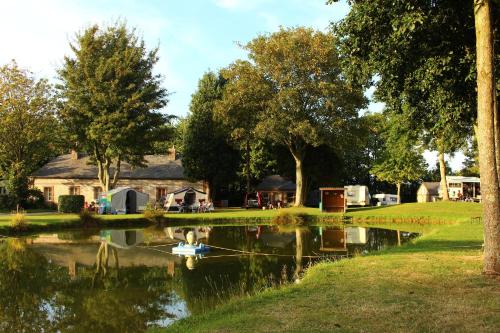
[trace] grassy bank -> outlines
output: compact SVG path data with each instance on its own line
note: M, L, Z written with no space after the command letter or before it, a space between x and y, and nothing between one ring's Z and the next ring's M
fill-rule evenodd
M242 209L238 208L228 209L220 209L211 213L164 214L163 223L173 225L188 225L211 224L229 225L246 224L259 224L270 223L279 214L287 213L302 215L308 223L315 224L340 222L344 221L359 224L381 224L385 223L404 224L436 224L470 220L481 215L481 205L476 203L453 202L422 203L414 203L391 206L359 208L350 208L346 214L329 214L320 212L318 208L291 208L275 210ZM28 214L25 216L29 231L38 231L81 227L81 223L78 214L41 213L37 215ZM141 226L150 224L141 213L130 215L105 215L96 217L99 225L104 227L111 226ZM11 215L0 215L0 233L16 233L10 226Z
M110 227L145 227L154 223L147 220L142 214L124 215L110 215L96 216L93 222L84 224L78 214L70 214L48 213L50 214L30 215L25 215L26 224L22 230L17 229L12 227L11 222L11 215L0 215L0 235L11 235L49 231L53 231L89 227L103 228Z
M433 230L409 245L368 256L330 263L319 264L309 269L301 283L266 291L252 297L235 299L207 314L185 319L162 331L167 332L359 332L494 332L500 327L500 281L481 276L481 263L482 227L480 223L461 222L457 224L435 226Z

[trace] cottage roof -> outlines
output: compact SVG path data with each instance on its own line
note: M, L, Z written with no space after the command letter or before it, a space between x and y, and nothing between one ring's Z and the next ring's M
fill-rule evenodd
M296 190L296 184L279 175L272 175L265 178L256 188L257 191L273 191L292 192Z
M39 178L74 179L97 179L97 167L90 162L90 157L85 155L75 159L70 153L56 157L31 175L34 177ZM121 162L120 173L120 179L186 179L181 160L171 160L165 155L145 155L147 167L143 168L133 168L126 162ZM113 166L110 171L114 172Z
M420 185L423 186L427 189L427 190L429 194L433 194L437 195L439 191L440 183L438 182L424 182Z

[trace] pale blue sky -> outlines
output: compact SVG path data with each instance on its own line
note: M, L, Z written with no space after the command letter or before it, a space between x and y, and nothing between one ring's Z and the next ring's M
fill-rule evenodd
M15 58L20 66L30 69L39 77L46 77L54 82L56 69L61 65L63 56L70 53L68 44L76 32L94 23L108 24L120 19L126 20L129 26L137 28L149 48L160 46L160 61L155 69L165 77L164 84L171 94L169 103L164 112L184 117L188 112L191 95L196 89L198 79L208 70L217 70L246 55L236 43L246 43L259 34L276 31L281 26L307 26L326 31L330 22L338 20L345 16L349 10L347 3L342 1L333 5L325 5L326 0L142 0L0 0L0 46L0 64L4 64ZM382 108L380 104L371 104L369 110L376 111ZM435 158L428 152L425 156L431 164ZM455 169L459 165L453 162Z
M109 23L119 19L125 19L130 27L136 27L150 48L160 45L160 61L156 70L166 77L164 84L172 94L165 112L181 116L186 115L191 95L196 88L198 80L207 69L215 70L227 66L236 59L245 57L245 52L237 46L236 42L245 43L261 33L276 31L280 25L288 27L300 25L311 26L317 29L327 29L329 22L343 17L350 10L345 2L327 6L324 0L195 0L188 1L170 0L106 0L69 1L65 0L19 0L7 1L3 4L0 28L3 32L0 37L1 45L5 46L0 54L0 64L15 58L22 67L27 67L38 75L53 78L64 54L69 53L68 42L76 32L93 23Z

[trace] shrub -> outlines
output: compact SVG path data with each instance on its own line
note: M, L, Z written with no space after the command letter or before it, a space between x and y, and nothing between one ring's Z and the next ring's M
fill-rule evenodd
M305 220L304 216L297 214L290 213L285 211L281 211L280 213L273 218L272 222L278 225L295 225L297 226L304 225L305 221Z
M89 225L93 225L97 224L98 220L88 209L84 209L80 212L79 216L80 220L83 224L87 226Z
M165 212L163 209L157 209L153 207L151 203L148 203L145 210L144 211L144 217L149 220L155 222L161 222L164 216Z
M11 196L7 195L0 195L0 209L9 209L13 207L13 200Z
M84 204L84 196L82 195L61 195L58 199L58 211L64 213L79 213L82 211Z
M44 208L46 207L43 193L40 189L36 188L31 188L33 189L29 189L28 193L27 208Z
M26 230L27 228L27 222L25 217L25 213L22 211L17 211L19 212L15 212L12 214L10 222L12 227L17 230Z

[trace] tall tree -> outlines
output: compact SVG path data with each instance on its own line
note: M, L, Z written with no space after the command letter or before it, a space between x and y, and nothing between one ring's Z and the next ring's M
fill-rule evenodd
M452 153L461 148L473 132L472 128L475 120L474 46L474 29L472 12L461 2L446 0L441 1L419 0L410 2L402 0L376 0L371 2L361 1L352 1L352 9L345 19L334 25L334 32L339 35L341 52L348 77L367 86L376 85L375 97L406 117L402 118L408 128L417 133L423 142L431 143L430 147L438 150L442 167L444 171L444 153ZM444 187L446 182L444 173L441 178ZM447 190L442 193L446 196Z
M188 177L199 180L204 180L207 185L207 195L210 201L213 199L214 189L217 184L221 185L227 183L234 177L239 160L239 153L228 143L229 135L228 131L218 122L214 121L214 111L215 103L222 98L222 93L225 80L212 72L206 72L199 81L197 90L192 96L190 107L190 111L184 133L183 152L183 163L185 172Z
M243 168L246 180L246 195L245 206L251 190L251 151L257 139L255 129L259 119L259 115L266 109L266 103L269 99L271 90L267 82L261 79L255 68L250 62L239 60L221 71L221 75L227 80L222 98L215 103L215 113L216 119L221 121L230 131L230 137L237 147L243 151L245 156L244 168Z
M385 136L386 140L384 153L380 154L380 159L376 162L371 171L379 180L388 182L396 185L397 189L397 203L401 203L401 187L402 183L420 179L424 175L426 168L426 164L422 155L415 146L415 140L408 131L403 130L399 127L397 117L392 119L392 122L386 130Z
M244 47L249 53L249 57L260 77L271 89L265 110L260 115L255 130L257 135L287 147L295 161L296 189L295 205L299 206L304 204L304 180L303 167L308 145L316 147L322 144L341 146L349 132L349 128L358 117L358 111L366 102L361 90L347 83L340 69L334 37L330 34L299 27L300 28L281 29L276 33L258 36Z
M83 150L91 155L93 162L98 166L98 177L106 191L115 186L119 178L121 161L125 161L134 166L144 166L144 155L153 150L153 145L156 141L165 140L167 117L159 111L167 104L167 91L161 87L161 76L153 73L153 68L158 60L158 48L148 51L143 40L136 35L136 31L127 29L125 24L120 23L102 29L95 25L76 35L76 42L69 44L75 56L65 57L63 67L58 71L62 83L58 87L61 94L62 104L60 116L69 133L73 134L73 141L77 149Z
M23 204L28 197L28 176L45 162L54 154L57 141L54 137L57 132L58 124L54 116L54 108L52 87L44 79L38 80L28 70L20 69L14 61L0 68L0 178L7 178L9 190L15 204Z
M498 144L495 137L495 117L499 117L495 108L494 54L493 31L491 15L491 5L489 0L474 0L474 9L476 41L477 72L478 126L479 134L478 138L481 181L481 194L483 202L484 237L484 273L490 275L500 275L500 203L499 182L497 170L496 159Z

